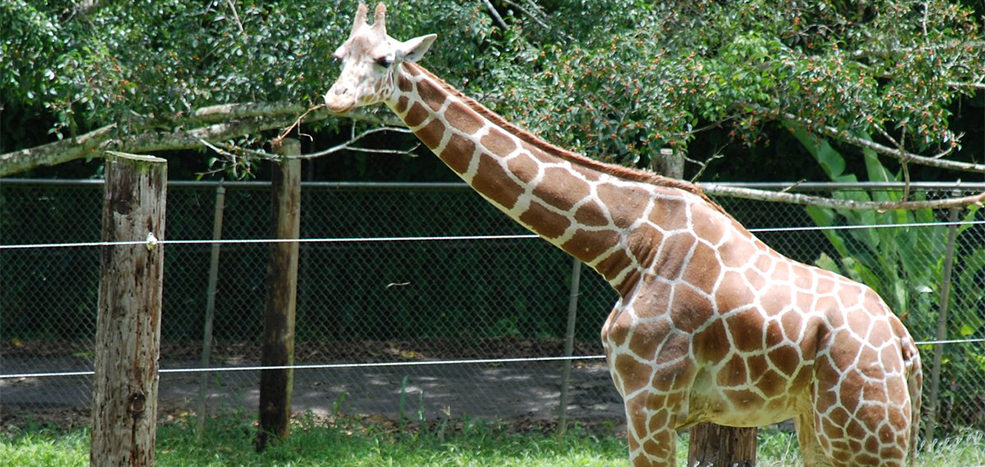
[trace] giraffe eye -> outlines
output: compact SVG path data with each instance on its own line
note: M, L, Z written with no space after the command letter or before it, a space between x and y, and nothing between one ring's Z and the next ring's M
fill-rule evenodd
M386 56L381 56L375 59L375 63L380 66L384 68L388 68L391 65L393 61L392 57L385 55Z

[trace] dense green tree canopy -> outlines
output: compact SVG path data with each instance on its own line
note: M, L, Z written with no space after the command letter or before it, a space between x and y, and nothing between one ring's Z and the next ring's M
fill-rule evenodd
M554 142L608 161L646 166L659 148L674 147L700 162L727 144L732 158L769 146L797 145L789 131L802 128L818 138L849 148L867 147L885 156L976 173L949 177L981 178L985 47L981 34L985 5L952 1L778 1L774 0L657 2L629 0L585 0L404 1L389 2L389 34L400 39L435 31L440 37L423 64L496 111ZM92 155L107 147L144 151L202 148L201 141L234 140L237 147L257 147L315 103L336 77L329 55L347 37L355 2L335 0L269 1L101 0L33 2L13 0L0 5L2 121L0 175ZM304 131L316 134L317 150L346 141L352 120L317 112L307 116ZM804 165L805 151L790 150L788 166ZM399 136L380 144L407 145ZM379 121L386 113L359 117ZM205 158L200 151L182 157Z

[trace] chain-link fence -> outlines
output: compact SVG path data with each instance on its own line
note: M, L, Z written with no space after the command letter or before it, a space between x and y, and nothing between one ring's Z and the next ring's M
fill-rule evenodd
M448 239L453 236L501 236L527 233L463 185L308 183L302 187L302 239L445 237L413 241L310 241L301 244L297 314L296 364L310 366L295 371L294 409L434 418L463 416L554 419L557 415L563 362L545 359L564 355L573 260L538 238ZM722 198L723 206L773 248L797 260L836 269L875 288L902 318L918 341L957 340L942 346L938 422L945 430L968 426L985 429L985 233L982 211L956 210L958 225L948 224L949 211L843 213L788 205ZM91 401L92 366L99 273L99 249L91 246L0 249L0 416L7 418L62 411L86 412ZM214 346L210 366L220 368L206 379L209 410L256 410L259 370L230 371L259 364L267 252L266 243L222 243L215 292ZM200 380L200 359L212 244L166 245L162 330L160 409L187 411L196 406ZM6 180L0 182L0 245L94 242L100 238L102 182ZM172 182L167 191L167 240L211 239L218 184ZM622 419L623 408L601 358L574 361L567 409L569 420ZM261 239L270 237L269 183L225 183L222 239ZM598 332L617 296L598 275L583 267L577 298L574 355L596 357L602 353ZM888 199L902 192L895 186L799 185L795 190L827 192L837 197ZM944 336L937 333L946 256L953 254L950 299ZM952 194L940 186L917 185L910 197L933 198ZM934 345L921 344L929 394ZM968 193L985 190L977 185L963 188Z

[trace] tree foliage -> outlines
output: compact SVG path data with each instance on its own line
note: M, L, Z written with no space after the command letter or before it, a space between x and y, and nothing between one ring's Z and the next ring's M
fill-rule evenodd
M805 127L812 135L856 147L860 136L903 155L932 155L953 151L947 158L981 161L976 148L962 150L957 121L982 115L983 52L981 4L936 0L782 2L773 0L658 2L635 0L493 1L506 26L504 30L482 1L390 1L390 35L403 38L436 31L440 40L425 60L426 66L488 106L553 141L598 158L645 167L657 149L670 146L686 152L704 130L710 129L755 149L785 137L782 128ZM115 138L154 131L157 139L202 125L199 109L212 105L258 102L313 106L336 76L328 57L347 36L356 2L336 0L272 1L104 0L33 2L14 0L0 4L3 31L0 88L4 112L0 153L79 135L110 125L109 135ZM263 114L217 117L221 122L251 122L285 116ZM322 121L329 134L350 121L333 116ZM978 113L956 115L955 104L961 99ZM263 131L255 130L242 145L256 144Z

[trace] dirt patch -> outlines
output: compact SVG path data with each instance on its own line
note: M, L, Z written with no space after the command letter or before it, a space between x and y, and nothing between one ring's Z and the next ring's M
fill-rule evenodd
M296 363L306 365L325 363L386 363L390 366L296 369L294 375L293 409L325 417L339 408L355 416L379 416L393 421L399 418L403 398L405 414L423 412L428 420L474 417L513 423L529 420L547 424L557 418L563 362L432 364L437 361L556 356L563 355L563 341L559 339L446 339L340 342L299 342L296 348ZM72 427L87 423L91 398L92 376L13 378L0 380L0 427L39 424L56 427ZM259 403L259 371L240 369L260 365L260 344L244 342L219 342L214 351L213 365L231 371L213 372L206 380L206 395L210 414L255 413ZM623 408L603 360L573 361L567 410L570 418L585 423L623 418ZM1 358L5 374L91 370L92 358L75 342L7 344ZM161 420L192 412L198 401L202 372L161 373L158 399ZM162 346L161 369L199 369L200 344L168 343ZM575 355L598 355L602 351L597 343L577 343Z

